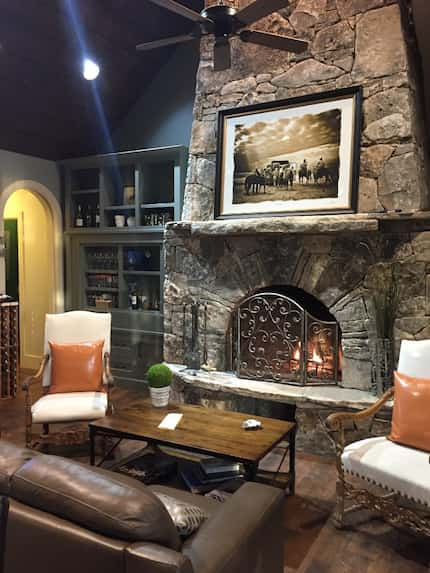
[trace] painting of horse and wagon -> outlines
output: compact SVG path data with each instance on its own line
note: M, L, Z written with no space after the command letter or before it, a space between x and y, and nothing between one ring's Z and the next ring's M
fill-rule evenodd
M217 187L217 217L226 217L282 214L298 214L348 212L354 212L358 173L358 165L361 92L360 88L349 88L344 90L278 102L267 103L220 112Z

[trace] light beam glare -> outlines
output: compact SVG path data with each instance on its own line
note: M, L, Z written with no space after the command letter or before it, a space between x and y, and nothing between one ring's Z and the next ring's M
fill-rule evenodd
M83 62L88 56L90 52L85 36L83 27L81 23L76 1L74 0L63 0L71 26L71 30L77 40L81 54L80 61ZM98 90L96 81L91 81L91 90L93 97L96 114L101 132L104 139L105 149L108 153L113 153L114 149L108 122L106 116L102 101ZM114 170L119 172L119 167L116 165Z

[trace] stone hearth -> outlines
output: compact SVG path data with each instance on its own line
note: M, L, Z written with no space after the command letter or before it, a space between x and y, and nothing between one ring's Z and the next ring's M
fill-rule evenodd
M200 388L200 392L219 392L219 382L240 396L246 391L259 396L268 383L234 379L222 372L230 368L229 332L232 313L242 300L258 290L277 285L300 288L324 304L340 325L342 336L342 388L308 389L289 388L279 384L269 390L274 400L300 403L303 431L317 425L321 413L345 405L344 392L350 396L349 407L358 407L371 400L372 383L370 346L376 335L372 294L392 273L399 287L400 307L395 325L396 350L401 338L430 338L430 226L429 200L424 165L423 135L416 73L413 32L407 14L396 0L292 0L288 8L258 23L258 27L277 33L296 34L309 40L311 48L299 57L232 40L232 68L223 72L213 73L211 39L203 38L197 81L193 127L182 221L168 225L165 236L166 244L164 308L165 322L165 358L167 362L183 364L189 333L184 326L184 306L195 299L206 306L206 319L199 322L200 359L217 375L200 373L195 377L177 372L186 388ZM358 213L350 215L297 216L213 221L214 213L217 113L220 109L305 95L354 85L363 86L363 123L361 127L361 149ZM317 405L315 396L326 395L326 400Z
M297 448L308 453L329 454L333 453L333 443L325 425L325 420L328 415L336 411L354 410L368 407L378 399L370 392L359 390L325 386L313 387L300 387L238 378L230 373L223 372L189 371L185 366L177 364L169 364L174 373L174 392L176 401L203 405L207 407L225 408L253 413L256 401L265 403L259 408L261 416L276 417L276 404L290 404L296 408L295 415L298 425L297 440ZM388 403L384 409L373 423L371 429L367 426L361 429L363 438L370 433L377 436L387 434L391 415L392 404Z

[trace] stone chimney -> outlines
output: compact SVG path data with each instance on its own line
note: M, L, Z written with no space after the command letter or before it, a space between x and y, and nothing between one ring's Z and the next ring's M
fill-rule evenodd
M407 2L392 0L293 0L287 8L256 23L256 28L276 33L291 35L308 40L311 48L303 54L296 55L242 42L236 38L231 39L232 55L232 69L214 73L212 67L212 37L202 39L200 65L198 70L188 174L183 213L184 221L212 220L214 203L217 110L262 102L267 102L361 84L364 91L364 109L361 133L361 159L358 212L367 212L382 208L406 211L427 209L428 194L425 182L422 122L418 104L413 39L408 22ZM237 0L236 7L248 4L250 0Z

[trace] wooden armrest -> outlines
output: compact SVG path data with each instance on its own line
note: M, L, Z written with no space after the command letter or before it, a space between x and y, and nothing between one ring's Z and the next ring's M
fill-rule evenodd
M327 417L326 423L329 428L333 430L340 430L344 422L349 421L359 421L370 417L379 411L385 403L394 396L394 386L384 393L382 397L374 404L364 410L357 412L341 412L332 414Z
M44 355L40 366L38 371L34 374L30 376L25 379L22 385L22 390L27 391L29 390L31 386L40 382L41 382L44 372L49 360L49 355Z
M110 354L107 352L105 352L104 357L104 383L109 387L113 387L114 385L114 378L111 372L110 367Z

